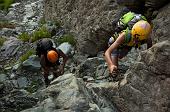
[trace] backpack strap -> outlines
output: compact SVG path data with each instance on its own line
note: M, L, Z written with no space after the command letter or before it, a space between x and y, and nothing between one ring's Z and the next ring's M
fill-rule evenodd
M145 39L144 41L140 41L137 43L135 43L132 39L131 41L132 36L130 32L131 32L131 29L130 31L128 27L125 31L124 29L125 35L125 45L126 45L130 47L140 48L141 45L145 43Z
M125 43L129 43L131 39L131 35L132 36L130 32L132 31L130 30L129 30L128 26L125 31L124 29L125 35Z

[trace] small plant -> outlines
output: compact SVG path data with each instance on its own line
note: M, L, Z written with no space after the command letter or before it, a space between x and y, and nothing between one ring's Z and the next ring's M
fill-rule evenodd
M0 0L0 9L3 10L8 11L8 9L10 6L14 1L15 0Z
M60 28L62 25L61 21L55 20L55 22L54 22L57 28Z
M33 55L34 53L35 55L35 50L31 49L23 55L21 56L19 60L22 62L23 62L29 58L29 56Z
M30 86L26 88L25 88L28 92L32 93L36 92L38 88L38 84L37 81L32 81Z
M25 42L28 42L30 38L30 35L26 32L23 33L18 36L18 39L20 39Z
M51 36L50 32L45 28L47 27L41 27L41 28L34 32L33 32L32 36L31 41L34 42L37 40L44 38L50 38Z
M39 22L39 24L41 24L42 25L47 23L44 17L42 17Z
M76 44L76 40L75 40L73 35L71 34L66 34L64 35L58 39L57 38L57 43L61 44L62 43L67 42L72 45L74 46Z
M0 38L0 48L6 40L5 38L1 37Z

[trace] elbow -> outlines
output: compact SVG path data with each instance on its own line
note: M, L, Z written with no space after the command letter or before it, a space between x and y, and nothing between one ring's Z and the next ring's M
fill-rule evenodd
M107 51L105 51L104 56L104 58L107 54Z
M63 57L65 62L68 60L68 56L65 55L65 57Z
M110 52L109 54L109 50L106 50L104 54L105 59L109 56Z

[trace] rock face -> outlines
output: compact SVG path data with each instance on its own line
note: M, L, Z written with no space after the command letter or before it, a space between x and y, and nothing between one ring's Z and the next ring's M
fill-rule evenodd
M169 104L170 104L170 72L169 68L170 60L169 62L170 56L170 41L165 41L156 44L148 50L141 52L139 59L134 64L125 75L125 77L122 81L118 82L110 82L106 81L94 82L85 82L80 78L75 77L78 74L65 74L59 77L51 83L49 87L43 90L36 93L35 95L41 102L34 107L21 112L35 112L44 111L48 112L55 111L66 112L64 111L75 112L169 112L170 110ZM91 70L91 73L95 71L95 65L92 66L93 70L90 68L85 68ZM100 65L102 63L94 63ZM95 57L92 62L96 60ZM88 73L83 76L89 75Z
M161 9L160 9L158 14L156 18L156 19L153 20L153 30L152 37L154 41L154 43L161 42L166 40L170 40L169 36L170 34L169 30L170 26L170 11L169 13L170 7L170 3L164 7Z
M29 109L22 111L23 112L66 112L117 112L116 108L108 101L105 100L107 99L102 98L102 99L96 94L89 90L85 87L85 84L82 79L76 78L74 74L66 74L61 77L59 77L51 83L51 86L44 90L39 92L37 95L43 100L37 107Z
M169 32L170 14L169 12L170 4L168 4L158 11L158 15L153 21L153 31L151 36L153 39L155 45L151 48L142 52L138 49L139 53L134 49L123 59L119 61L119 68L121 79L115 80L110 80L110 79L107 67L103 58L103 52L95 57L91 57L79 55L78 53L70 52L71 46L67 44L59 47L66 53L70 53L74 55L65 67L65 74L64 74L56 79L46 88L44 87L43 77L39 70L40 68L39 61L34 58L30 58L20 65L20 63L16 63L16 65L3 68L3 62L12 58L17 58L27 50L26 48L32 48L35 46L27 42L26 44L15 38L18 33L14 33L16 29L14 30L3 29L0 34L6 35L7 40L1 48L0 56L0 112L20 112L18 111L27 112L105 112L170 112L170 71L169 67L170 63L170 47ZM112 33L113 27L112 29L111 22L113 18L113 25L121 15L121 9L116 5L115 0L75 0L44 0L45 8L45 19L60 20L64 23L63 26L75 34L78 42L77 46L78 50L91 56L95 56L99 50L103 50L107 43L107 39ZM15 5L11 8L7 17L11 20L21 21L29 24L24 31L32 31L36 25L40 18L43 10L37 10L43 7L41 4L43 0L26 0L26 2L13 4ZM25 17L19 18L18 14L24 10ZM60 32L55 35L64 34L62 28ZM16 10L22 7L20 11ZM123 2L127 0L119 0ZM133 2L137 0L129 0ZM10 35L14 35L14 37L10 37ZM140 58L136 59L137 55ZM16 11L16 14L12 14ZM51 26L49 29L53 29ZM1 71L2 68L5 71Z
M161 7L167 3L168 3L168 0L160 0L162 1L158 0L116 0L119 5L134 6L132 7L137 6L143 6L141 5L148 7L149 8L153 8L157 10L157 9Z
M169 59L170 49L170 41L164 41L169 39L169 31L168 33L169 27L169 3L167 5L158 11L158 15L153 21L153 32L151 36L156 44L150 49L145 51L141 53L140 58L133 67L131 67L125 75L125 79L121 80L119 87L115 88L109 88L107 85L102 91L101 83L96 86L94 83L92 87L94 92L99 94L103 94L108 93L105 95L120 112L166 112L170 111L170 106L169 108L170 100L170 95L169 97L170 91L169 85L170 80L169 76L170 72L168 68L170 63ZM109 1L84 2L80 0L75 2L73 0L68 2L64 1L56 0L46 0L45 11L46 19L58 19L64 22L66 28L69 23L71 25L67 28L71 28L71 31L78 35L78 41L80 45L79 47L80 51L94 55L101 48L100 43L101 39L96 37L99 37L94 34L102 34L103 29L109 30L110 26L105 24L109 23L114 16L115 15L114 11L110 11L113 9L102 8L108 6ZM149 7L149 0L144 4ZM98 10L101 13L97 14ZM99 25L96 28L96 23ZM115 4L115 9L117 9ZM98 31L101 33L96 33ZM46 12L50 12L49 14ZM88 69L85 70L88 71Z
M44 17L48 20L55 20L60 21L64 23L64 27L69 29L70 31L74 33L76 38L78 41L77 47L80 52L88 54L93 56L97 54L98 52L99 51L104 50L107 46L107 41L109 37L113 32L114 31L111 24L111 21L114 20L116 21L121 15L121 9L116 3L116 1L121 5L128 6L128 8L132 10L137 12L144 13L144 11L140 11L145 9L144 6L146 6L149 10L149 7L152 11L150 11L150 10L145 13L148 18L152 18L156 15L152 14L152 13L153 9L157 10L168 2L168 0L161 0L163 1L157 0L116 0L117 1L110 0L97 0L93 1L89 0L88 1L80 0L68 0L70 1L62 0L45 0L44 4Z
M127 84L124 85L118 89L117 88L117 92L113 91L108 91L110 95L111 99L113 99L113 101L118 107L122 112L169 112L170 110L169 103L170 105L170 95L169 97L170 91L170 72L169 67L168 67L170 63L169 58L170 60L170 41L165 41L154 45L152 48L147 51L142 52L141 55L139 62L136 62L134 66L126 73L127 77Z
M80 0L68 0L70 1L62 0L45 0L44 14L46 19L61 21L63 24L64 22L64 27L68 29L75 34L76 39L77 37L78 44L77 46L79 51L91 55L96 55L98 51L103 50L107 45L107 40L109 37L110 32L112 28L111 22L113 19L117 19L120 15L116 15L118 8L118 7L114 1L108 0L97 0L93 1L89 0L88 1Z
M169 60L170 48L169 33L168 31L170 27L169 26L170 21L169 17L169 9L170 4L167 4L166 6L159 10L157 17L153 20L153 31L151 36L154 41L154 46L150 49L141 53L139 61L135 63L133 67L125 74L125 83L127 80L127 83L119 88L115 90L108 92L113 95L109 98L114 100L113 101L121 111L126 112L169 112L170 110L169 103L170 105L170 98L169 93L170 95L169 80L170 82L169 73L170 75L169 66L170 62Z

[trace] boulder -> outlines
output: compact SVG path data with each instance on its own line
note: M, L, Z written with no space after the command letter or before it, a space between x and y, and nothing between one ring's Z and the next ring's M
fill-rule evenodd
M152 8L156 10L162 7L168 3L170 1L168 0L160 0L162 1L158 0L145 0L145 6L151 8Z
M161 42L166 40L170 40L169 36L170 34L169 30L170 26L170 10L169 12L170 8L170 3L166 5L166 6L159 10L157 17L153 20L153 30L151 36L153 40L154 43Z
M29 57L30 58L26 60L22 63L22 67L28 70L35 71L39 71L41 67L40 63L40 59L35 55L33 55Z
M166 112L170 111L170 106L169 108L170 100L170 95L169 97L170 91L170 80L169 76L170 72L169 68L170 60L169 62L170 56L170 41L163 41L165 42L158 43L148 50L142 52L138 60L128 71L125 75L125 80L126 80L124 84L119 84L122 85L118 88L111 91L107 91L109 95L109 97L121 111L126 112Z

